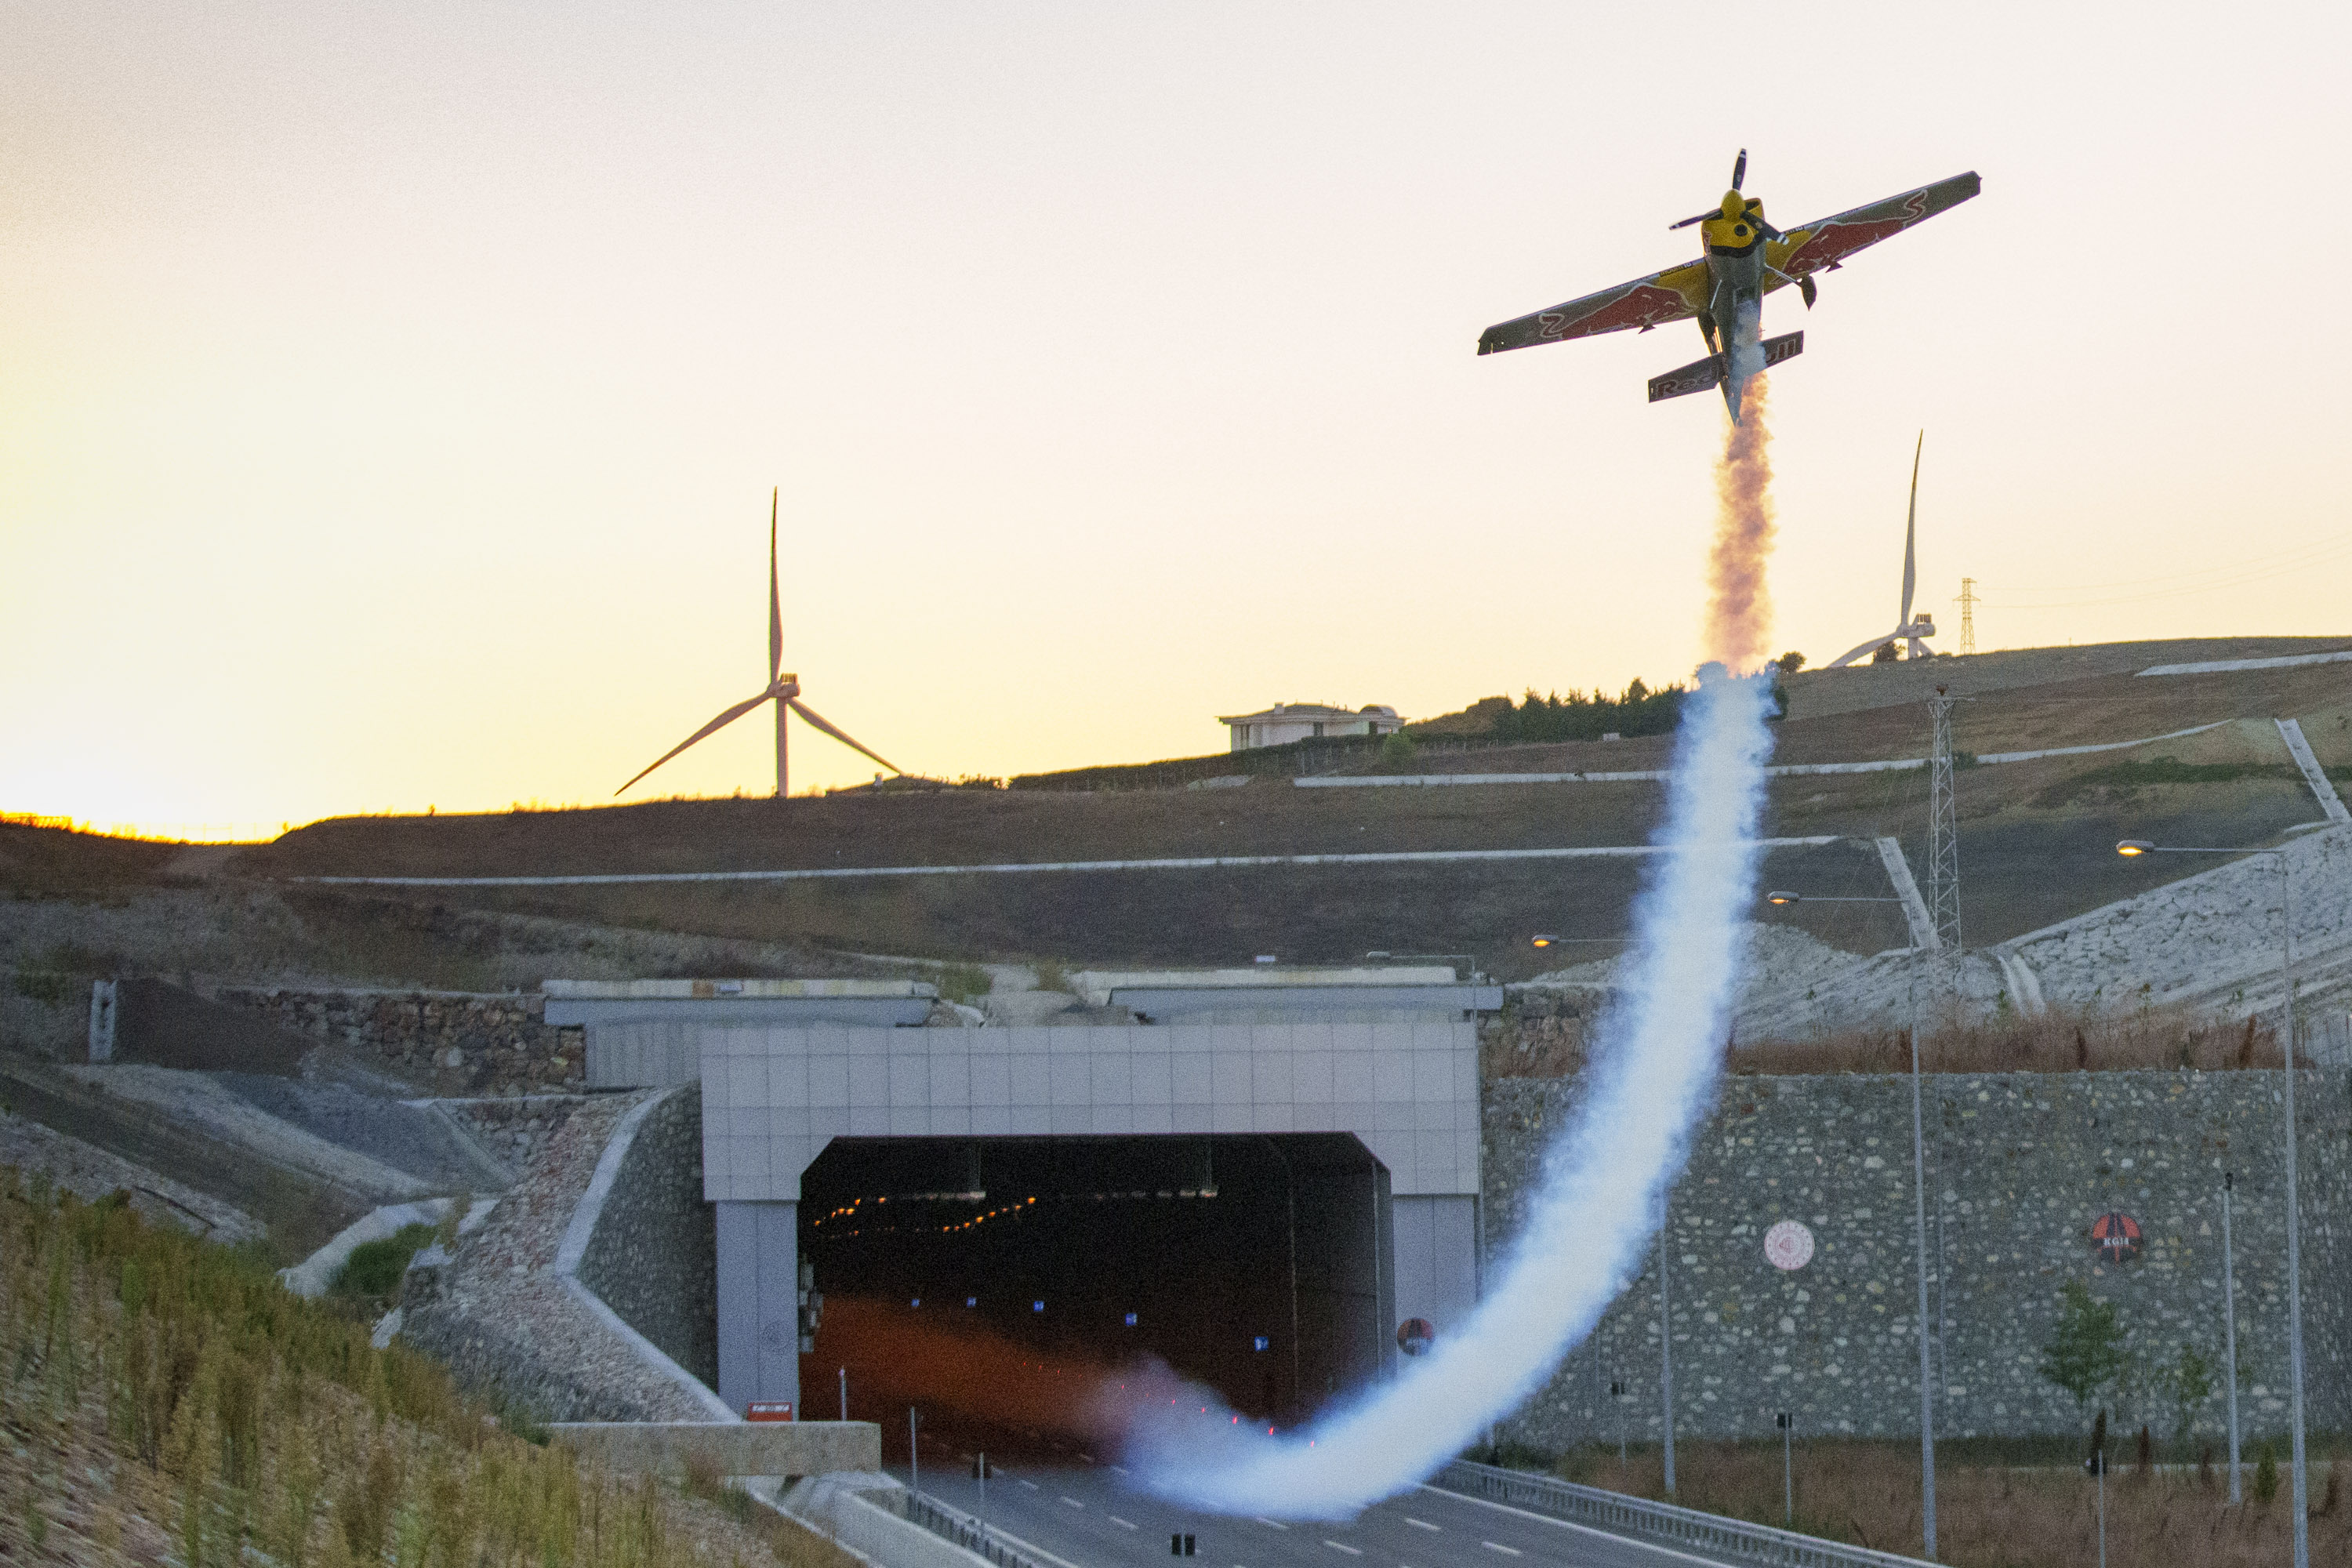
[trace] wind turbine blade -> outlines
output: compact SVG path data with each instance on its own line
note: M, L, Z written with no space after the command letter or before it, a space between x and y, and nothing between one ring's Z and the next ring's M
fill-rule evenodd
M884 766L895 773L904 773L902 770L824 719L797 699L785 699L791 709L813 726Z
M1911 486L1909 508L1906 522L1906 540L1900 617L1900 623L1907 626L1911 622L1916 574L1916 494L1920 455L1924 446L1924 429L1915 448L1915 468Z
M771 546L771 612L769 636L771 685L774 684L780 673L782 643L778 574L777 510L780 490L779 486L772 494Z
M768 690L727 710L630 780L614 792L615 797L666 763L705 738L774 697L777 690L772 685Z

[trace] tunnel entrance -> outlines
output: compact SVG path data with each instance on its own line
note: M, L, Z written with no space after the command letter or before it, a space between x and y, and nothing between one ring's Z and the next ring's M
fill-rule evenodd
M835 1139L802 1174L798 1251L825 1304L801 1375L812 1415L828 1412L839 1369L847 1368L853 1415L915 1402L954 1407L974 1421L1033 1397L1038 1378L1094 1383L1097 1371L1132 1367L1149 1356L1216 1392L1242 1415L1288 1426L1382 1371L1394 1300L1390 1173L1351 1133L1157 1136Z

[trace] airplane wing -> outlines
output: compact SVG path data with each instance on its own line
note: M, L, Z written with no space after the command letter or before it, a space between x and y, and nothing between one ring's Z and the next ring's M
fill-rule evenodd
M1784 238L1768 246L1767 260L1791 279L1838 268L1847 257L1979 195L1981 182L1976 172L1969 172L1787 231Z
M1481 355L1563 340L1636 328L1643 330L1695 315L1705 300L1706 268L1703 261L1685 264L1488 328L1481 336L1477 351Z

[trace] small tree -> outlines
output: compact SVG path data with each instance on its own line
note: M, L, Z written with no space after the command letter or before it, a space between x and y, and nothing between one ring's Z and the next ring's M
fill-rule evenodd
M1378 763L1384 771L1402 772L1413 764L1417 757L1419 748L1417 740L1406 731L1399 731L1389 734L1381 742L1378 754Z
M2042 1377L2070 1394L2080 1410L2116 1378L2124 1366L2123 1332L2116 1306L2095 1299L2082 1281L2069 1281L2062 1288L2060 1319L2049 1341L2042 1347L2039 1369Z
M1775 662L1783 674L1793 674L1803 668L1807 661L1806 657L1801 652L1792 650L1783 653Z
M2216 1379L2214 1363L2194 1346L2181 1343L2171 1364L2165 1370L2161 1382L2173 1411L2175 1442L2187 1453L2190 1431L2198 1415L2213 1394Z

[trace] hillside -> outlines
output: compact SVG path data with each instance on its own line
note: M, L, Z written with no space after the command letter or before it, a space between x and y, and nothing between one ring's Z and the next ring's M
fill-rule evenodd
M851 1560L830 1542L702 1477L691 1494L659 1481L616 1479L546 1443L526 1411L491 1411L458 1394L444 1369L404 1347L373 1348L365 1325L290 1295L251 1256L145 1224L118 1198L86 1205L0 1166L0 1408L13 1447L8 1508L0 1516L0 1557L110 1568L172 1562L188 1568L257 1561L340 1568L390 1561L512 1566L561 1563L643 1568L715 1563L847 1568Z
M1633 859L1528 860L532 888L332 888L297 878L598 875L1641 845L1663 797L1655 782L1307 788L1264 776L1237 787L1080 793L969 790L769 800L677 801L567 811L327 820L226 858L201 886L175 888L169 858L87 837L0 827L0 879L36 900L0 907L0 962L17 966L112 953L141 967L408 976L445 984L519 984L576 971L685 973L687 942L709 963L837 972L846 953L1115 963L1345 958L1373 950L1464 952L1507 978L1545 968L1525 944L1535 930L1603 940L1622 935L1638 866ZM2339 637L2048 649L1799 675L1774 763L1800 766L1920 757L1928 742L1916 689L1938 677L1969 699L1955 715L1958 748L1974 754L2141 742L2129 749L1965 768L1958 788L1966 925L1971 946L2011 937L2183 874L2189 866L2114 857L2119 837L2252 845L2317 816L2272 720L2298 717L2324 763L2352 769L2352 666L2338 664L2182 677L2135 678L2145 660L2275 655ZM1771 784L1768 832L1853 841L1773 851L1766 879L1822 896L1884 897L1886 879L1867 840L1892 834L1921 866L1926 774L1913 770L1780 777ZM1669 762L1671 737L1425 752L1414 766L1428 775L1655 771ZM1808 905L1770 913L1850 953L1880 951L1906 940L1890 904ZM104 901L58 897L79 868L106 889Z
M575 875L1639 845L1649 834L1662 794L1655 783L1495 784L1441 788L1303 788L1278 777L1231 788L1106 793L983 792L698 802L468 817L340 819L313 825L235 858L238 877ZM1921 756L1927 745L1925 716L1907 690L1934 672L1971 700L1956 715L1956 746L1975 754L2142 742L2131 749L1967 768L1960 789L1962 854L1971 942L1999 941L2157 883L2179 867L2116 859L2111 845L2126 835L2220 844L2259 842L2318 813L2271 720L2297 716L2325 763L2352 768L2352 667L2336 665L2158 679L2104 672L2036 682L2037 673L2138 667L2148 647L2057 650L1799 676L1774 763L1804 765ZM1525 934L1539 929L1601 938L1622 933L1633 861L1504 861L1370 867L1273 868L572 888L383 889L375 896L828 947L949 956L1055 955L1090 962L1350 956L1369 950L1468 952L1504 975L1526 972ZM1900 837L1920 863L1925 773L1897 771L1776 778L1767 831L1778 836ZM1670 736L1430 754L1419 766L1433 774L1654 771L1669 762ZM1875 857L1858 845L1775 851L1766 873L1776 883L1864 897L1885 891ZM1790 918L1847 952L1899 945L1904 930L1889 906L1800 908ZM2167 658L2248 652L2246 645L2166 645L2154 649Z

